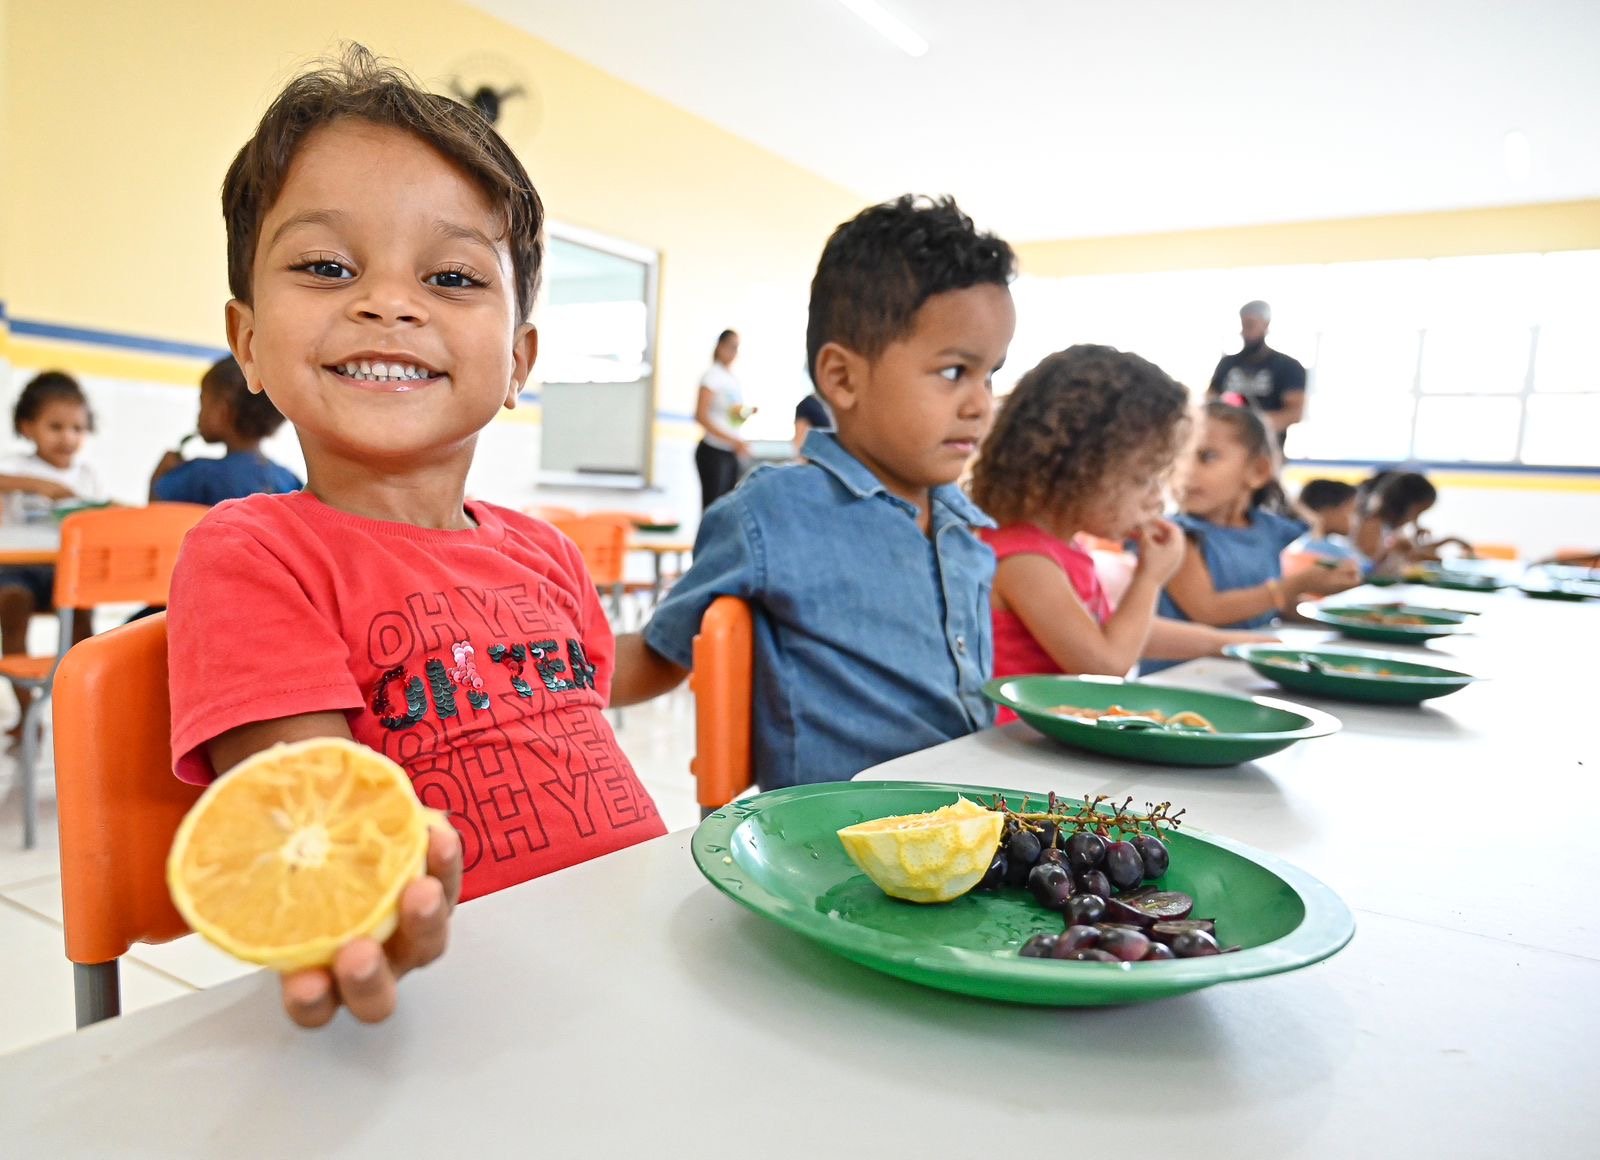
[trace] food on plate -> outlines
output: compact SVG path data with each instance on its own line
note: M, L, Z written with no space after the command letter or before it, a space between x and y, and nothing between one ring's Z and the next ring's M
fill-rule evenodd
M1315 671L1373 676L1391 676L1396 675L1391 669L1383 667L1369 667L1357 664L1339 664L1317 658L1300 658L1281 656L1267 656L1262 659L1263 663L1274 666L1298 669L1311 669Z
M1167 728L1198 730L1215 733L1216 729L1208 719L1196 712L1185 710L1170 714L1155 709L1135 710L1113 705L1103 710L1065 705L1051 707L1048 711L1055 715L1073 718L1092 724L1102 720L1114 720L1126 718L1147 719Z
M350 740L326 738L272 747L249 758L215 781L200 797L180 824L168 857L167 882L176 908L194 930L235 957L283 971L329 964L339 948L356 937L388 938L397 924L399 897L405 886L425 872L429 824L441 816L419 803L406 772L388 758Z
M851 860L889 896L919 903L945 902L969 892L988 872L1004 826L1004 815L962 797L956 802L927 813L893 816L866 821L838 830L838 836Z

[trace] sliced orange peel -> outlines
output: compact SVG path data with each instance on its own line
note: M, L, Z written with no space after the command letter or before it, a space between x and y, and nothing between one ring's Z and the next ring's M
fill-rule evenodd
M418 802L406 772L389 758L350 740L325 738L275 746L252 756L215 781L196 802L178 828L167 862L167 880L174 904L193 930L232 956L284 972L329 964L341 946L358 937L389 938L398 923L398 900L405 887L425 873L429 827L444 817Z
M927 813L891 816L863 822L837 831L845 850L858 867L889 896L918 903L947 902L968 892L982 879L994 858L1003 828L1003 815L962 797L953 803Z

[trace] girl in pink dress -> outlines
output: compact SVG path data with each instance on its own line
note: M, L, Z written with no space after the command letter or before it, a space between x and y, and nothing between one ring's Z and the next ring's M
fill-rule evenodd
M1149 361L1105 346L1081 345L1050 355L1022 378L1004 403L983 446L970 483L972 497L1000 526L983 534L998 558L991 599L994 633L994 676L1038 673L1126 675L1143 657L1181 661L1218 652L1225 643L1272 638L1161 619L1155 613L1161 589L1183 560L1183 533L1162 516L1163 484L1191 433L1189 393ZM1108 602L1089 552L1076 541L1079 533L1117 542L1137 541L1139 563L1117 607Z

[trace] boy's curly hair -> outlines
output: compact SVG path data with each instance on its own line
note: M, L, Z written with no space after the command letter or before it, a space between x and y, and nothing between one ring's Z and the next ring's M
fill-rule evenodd
M1139 356L1100 345L1076 345L1048 356L1023 376L1001 406L991 432L984 441L969 484L972 499L1001 525L1030 520L1044 514L1064 511L1081 514L1114 471L1163 473L1176 461L1189 431L1189 392L1158 367Z
M56 370L48 370L38 374L25 385L14 406L13 419L14 431L21 436L21 424L37 420L47 405L53 402L65 402L81 405L88 416L88 428L93 431L93 416L86 396L77 380L67 373Z
M280 195L298 151L315 130L351 118L409 132L463 169L500 211L513 267L519 321L527 318L534 302L542 261L543 205L520 160L477 109L427 91L400 69L381 61L360 44L349 44L340 59L293 78L268 108L255 132L231 163L221 192L227 236L229 289L239 301L252 302L252 270L263 220Z
M989 233L980 233L952 198L927 199L908 195L866 209L836 229L826 244L811 286L807 335L808 370L815 381L817 355L831 341L874 360L888 344L911 333L915 313L932 295L982 284L1008 285L1015 274L1015 256L1009 244Z

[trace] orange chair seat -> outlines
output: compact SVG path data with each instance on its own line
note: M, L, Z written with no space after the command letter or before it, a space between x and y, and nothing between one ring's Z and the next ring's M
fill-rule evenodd
M30 681L44 681L51 675L58 658L54 655L34 655L14 654L0 657L0 677L11 680Z

